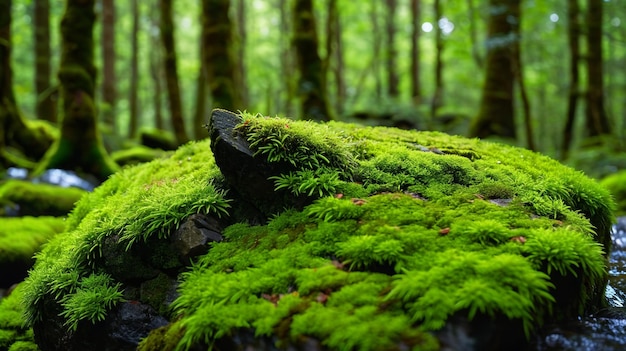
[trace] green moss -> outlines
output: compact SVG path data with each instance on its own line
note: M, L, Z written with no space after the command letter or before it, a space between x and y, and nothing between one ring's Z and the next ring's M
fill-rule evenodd
M41 247L44 243L57 234L63 231L65 227L64 219L55 217L31 217L5 218L0 217L0 266L6 275L9 270L21 267L24 271L32 265L32 257Z
M21 301L23 294L23 284L19 284L7 297L0 299L0 349L5 350L38 350L34 342L32 330L25 326L22 316L23 308Z
M600 308L607 279L605 256L609 249L613 204L609 193L595 182L545 156L512 147L436 133L403 131L389 128L367 128L341 123L320 124L246 115L235 131L249 142L258 159L291 165L289 173L272 175L276 187L311 199L303 209L288 208L272 216L267 223L252 225L234 211L237 201L228 199L228 188L210 153L209 140L184 145L170 157L122 170L78 203L68 219L68 231L54 239L38 257L37 264L25 284L27 315L32 323L42 317L42 303L52 301L60 306L69 326L82 319L97 320L109 308L104 299L94 304L102 308L86 312L73 307L94 295L79 295L90 276L107 272L101 251L106 241L118 242L122 253L137 248L149 249L154 241L165 240L188 215L198 212L224 216L224 242L216 243L181 276L180 295L173 304L173 325L156 331L142 343L143 350L208 347L246 330L260 338L266 338L282 349L299 343L302 336L313 337L330 349L438 349L434 333L457 315L472 320L509 320L522 326L527 336L546 321L568 317ZM112 279L96 288L114 304L123 288ZM168 256L158 252L153 264L166 265Z
M0 183L0 205L19 208L20 215L45 216L65 216L71 211L77 201L87 192L81 189L70 187L61 187L49 184L35 183L13 179Z
M153 160L157 158L163 157L168 154L162 150L158 149L154 149L142 146L137 146L128 149L115 151L111 153L111 157L115 163L121 166L134 165L134 164L145 163Z
M617 212L620 216L626 214L626 171L619 171L621 172L614 173L606 177L601 180L601 184L609 190L614 197L617 204Z

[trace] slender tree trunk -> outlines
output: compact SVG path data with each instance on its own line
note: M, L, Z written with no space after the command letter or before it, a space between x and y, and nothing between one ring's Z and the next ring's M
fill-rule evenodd
M281 71L284 93L285 91L285 97L282 109L284 113L290 116L294 114L293 108L294 90L295 92L294 85L295 67L291 46L289 43L289 34L291 31L291 26L289 20L287 0L278 0L278 5L280 12L280 51Z
M205 63L202 59L204 54L203 41L200 37L199 47L200 57L200 67L196 83L196 101L194 115L194 126L193 130L195 139L202 139L206 137L206 128L202 127L208 122L207 113L207 100L209 97L207 93L207 83Z
M379 22L378 1L373 1L372 4L371 16L373 40L373 44L372 48L373 50L372 67L374 79L375 89L376 102L380 102L382 95L382 80L380 74L382 44L381 28Z
M139 45L138 41L139 23L139 0L132 0L132 22L131 45L131 68L130 83L129 100L130 112L129 131L129 135L132 139L137 136L139 122L138 105L138 59Z
M162 61L162 51L156 49L149 57L150 74L154 88L152 98L154 109L154 117L155 127L158 129L163 130L167 129L163 115L163 79L164 73L163 71L164 65ZM160 33L160 22L159 15L160 9L153 7L150 12L151 24L151 30L149 31L150 45L155 48L161 46Z
M411 56L410 60L411 64L411 70L410 74L411 78L411 100L415 105L419 104L421 100L420 61L421 52L419 43L421 35L421 25L420 21L421 17L421 0L411 0L410 4L411 22Z
M393 98L398 97L399 93L399 78L396 59L397 55L397 52L395 44L395 36L396 32L395 21L397 5L397 0L386 0L385 3L387 8L386 21L386 40L387 42L386 63L388 91L388 95Z
M171 116L171 121L176 139L178 144L185 144L188 140L183 115L179 82L177 67L177 57L174 39L174 32L172 8L172 0L160 0L161 20L161 38L165 52L164 63L166 81L169 104L169 109Z
M604 106L603 61L602 48L603 0L588 0L587 19L586 17L587 29L587 78L586 113L586 128L588 137L597 137L611 134L610 125Z
M515 78L513 63L513 50L519 37L520 0L489 0L490 12L487 31L487 50L485 79L483 87L479 112L470 129L470 136L484 138L491 136L516 139L516 132L514 115L513 90Z
M435 17L437 22L434 27L435 31L435 87L433 97L431 103L431 118L435 118L438 108L443 105L443 62L442 57L444 48L443 35L439 21L443 18L440 0L434 0L434 9Z
M37 105L36 109L38 118L56 123L57 119L56 108L56 103L54 99L54 89L50 83L51 70L50 27L50 11L49 0L33 0L34 9L33 13L34 19L35 65L35 86L37 97Z
M102 27L101 40L103 69L102 84L102 92L103 106L101 110L102 116L102 121L107 125L111 127L115 134L116 127L115 122L116 90L116 83L117 85L115 70L116 53L115 40L115 5L113 0L101 0L102 10Z
M297 58L297 66L299 70L299 81L298 92L300 96L302 112L302 118L306 119L321 120L321 121L334 119L334 115L329 107L328 100L326 94L326 87L322 84L324 80L323 77L322 62L318 50L319 43L316 28L316 22L314 13L312 0L300 0L295 2L294 15L294 36L293 43Z
M96 71L94 64L94 50L93 29L96 16L94 10L95 0L67 0L65 11L61 23L62 54L59 71L60 93L63 109L60 138L48 151L36 169L35 174L50 168L58 168L70 170L78 170L95 176L102 182L119 168L110 158L104 148L97 125L97 119L94 98Z
M570 77L568 101L565 128L564 126L563 139L561 149L563 159L567 159L573 138L575 121L579 95L579 87L580 83L579 74L579 65L581 61L580 40L581 35L580 20L580 9L578 0L570 0L568 3L568 40L570 55Z
M334 50L336 45L334 41L335 37L336 29L335 25L337 16L337 0L327 0L327 15L328 13L326 24L326 42L325 40L326 48L326 54L322 61L322 86L329 88L328 79L332 64L332 60L335 54ZM329 103L333 104L337 102L336 99L331 99L330 96L336 95L327 90L329 97Z
M532 126L532 120L530 103L523 77L523 66L521 61L520 42L519 40L514 44L513 51L513 69L518 85L521 100L524 119L524 127L526 135L527 144L527 148L531 150L537 150L534 141L534 134ZM519 19L521 20L521 9Z
M247 86L247 79L246 58L245 49L248 36L246 26L246 0L236 0L236 9L237 27L238 39L236 43L237 58L236 63L238 73L236 86L239 91L242 106L247 106L249 101Z
M30 128L22 116L17 104L13 88L13 73L11 65L11 19L12 0L0 0L0 166L6 167L13 166L24 167L28 166L32 167L32 161L40 158L53 141L45 135L39 135L35 130ZM15 154L8 155L7 146L16 150L30 161L25 162Z
M472 47L472 57L474 61L478 68L482 69L484 66L484 59L480 53L478 42L478 37L476 25L476 14L475 6L473 0L467 0L468 11L468 15L470 19L469 24L470 39Z
M235 60L235 32L229 17L230 0L203 0L203 22L202 33L204 49L204 63L214 108L224 108L232 111L242 110L241 89L238 85L241 81Z
M336 66L334 71L336 87L337 101L335 109L339 114L343 114L345 104L347 97L347 89L344 74L345 70L342 35L342 28L340 16L337 12L334 20L335 31L333 39L336 46L334 51L335 55Z

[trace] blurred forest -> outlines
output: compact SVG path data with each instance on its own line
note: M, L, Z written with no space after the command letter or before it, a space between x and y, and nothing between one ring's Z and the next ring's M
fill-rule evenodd
M315 120L335 120L439 131L507 142L548 154L598 177L626 167L626 8L620 0L382 0L359 1L339 0L156 0L144 1L80 0L0 0L0 47L10 47L10 55L0 53L0 102L13 99L20 115L27 120L46 120L55 125L70 113L68 102L83 103L88 96L93 102L102 133L109 137L137 139L141 129L169 129L178 144L208 136L203 126L211 109L216 107ZM92 56L80 62L69 48L86 44L75 38L78 31L87 35L90 29L68 29L64 35L61 24L86 18L81 14L70 15L67 5L94 12ZM81 95L66 87L75 65L83 65L84 73L94 68L92 92ZM13 75L8 88L6 79L9 68ZM107 150L118 147L105 142Z

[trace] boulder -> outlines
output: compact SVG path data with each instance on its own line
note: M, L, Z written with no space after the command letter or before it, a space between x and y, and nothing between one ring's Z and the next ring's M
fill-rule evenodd
M392 349L438 350L443 349L494 350L526 347L540 325L565 320L603 308L613 204L609 193L590 178L547 157L519 148L432 132L420 132L333 122L324 124L214 110L209 125L211 139L189 143L179 148L172 156L121 170L79 202L68 219L66 232L52 240L40 254L24 286L25 314L42 351L76 349L95 339L94 350L255 349L273 350ZM128 310L136 311L135 317L126 318Z

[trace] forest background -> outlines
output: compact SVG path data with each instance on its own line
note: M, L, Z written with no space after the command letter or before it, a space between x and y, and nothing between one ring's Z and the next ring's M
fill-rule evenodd
M385 0L359 1L337 0L178 0L128 1L96 0L94 37L97 77L95 105L104 132L135 139L141 128L175 129L170 122L176 113L184 120L185 137L178 140L206 138L205 124L210 109L217 106L257 113L315 119L332 119L433 130L504 141L539 151L572 164L593 176L602 176L626 167L626 72L626 7L617 0L488 0ZM26 118L38 118L56 122L60 107L56 105L61 46L60 24L66 1L13 0L11 29L13 85L18 106ZM213 17L229 19L222 22L235 67L234 84L238 103L224 107L207 73L206 48L212 44L202 34L202 23L207 21L206 8L213 6ZM171 61L173 57L180 100L179 112L171 99ZM298 46L310 22L315 27L315 46ZM320 114L308 104L310 91L328 107ZM318 74L319 86L303 80L308 68ZM162 32L172 28L174 48L167 48ZM41 41L49 45L48 55L41 55ZM46 27L49 37L41 39ZM172 26L163 20L171 16Z

